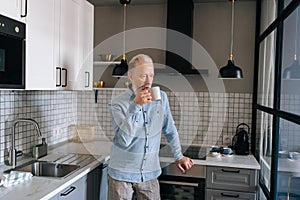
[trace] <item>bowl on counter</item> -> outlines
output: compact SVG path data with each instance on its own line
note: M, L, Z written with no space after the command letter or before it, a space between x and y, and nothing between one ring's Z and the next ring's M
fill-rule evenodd
M233 152L231 148L223 148L221 152L223 156L224 155L228 155L229 156L233 154Z

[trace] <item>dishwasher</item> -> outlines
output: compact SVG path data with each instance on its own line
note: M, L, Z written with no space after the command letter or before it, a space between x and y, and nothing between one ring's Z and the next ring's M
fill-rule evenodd
M107 174L107 168L108 164L105 160L105 162L98 166L98 167L88 174L87 179L87 195L86 199L89 200L107 200L108 198L108 193Z
M100 183L100 187L99 200L107 200L108 198L108 182L107 178L108 174L107 175L108 168L108 164L109 160L105 161L101 166L99 166L100 171L101 170L100 178L101 177Z

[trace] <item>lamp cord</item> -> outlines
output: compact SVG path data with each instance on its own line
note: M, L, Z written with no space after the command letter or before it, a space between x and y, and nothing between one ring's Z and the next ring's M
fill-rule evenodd
M122 59L126 60L125 51L125 34L126 20L126 4L124 4L123 9L124 7L123 12L123 54Z
M230 54L230 58L229 58L232 62L233 58L233 38L234 22L234 0L232 0L231 11L232 9L231 16L231 39Z

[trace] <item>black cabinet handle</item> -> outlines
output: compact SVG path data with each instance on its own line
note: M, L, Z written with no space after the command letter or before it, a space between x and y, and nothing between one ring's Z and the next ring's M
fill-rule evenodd
M68 195L76 189L76 187L72 186L68 189L68 190L63 193L60 194L60 196L67 196Z
M59 75L56 77L59 79L59 83L58 85L56 80L56 85L57 87L61 86L61 68L60 67L56 67L57 68L55 69L59 71Z
M90 79L90 73L89 72L85 72L86 77L85 75L86 78L86 83L88 84L85 84L85 87L89 87Z
M228 170L222 169L222 172L237 173L240 173L240 170Z
M27 17L27 0L25 0L25 14L23 15L21 14L22 19L23 17Z
M66 68L62 68L62 71L65 71L65 80L63 85L62 83L62 87L67 87L67 69Z
M227 197L235 198L239 198L239 195L238 194L236 195L227 194L221 193L222 196Z

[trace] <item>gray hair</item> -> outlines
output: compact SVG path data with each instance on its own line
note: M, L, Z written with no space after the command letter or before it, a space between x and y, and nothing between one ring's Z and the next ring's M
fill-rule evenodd
M130 60L129 65L128 71L129 71L134 68L137 64L137 63L142 62L153 63L153 61L151 57L147 55L143 54L139 54L135 56Z

